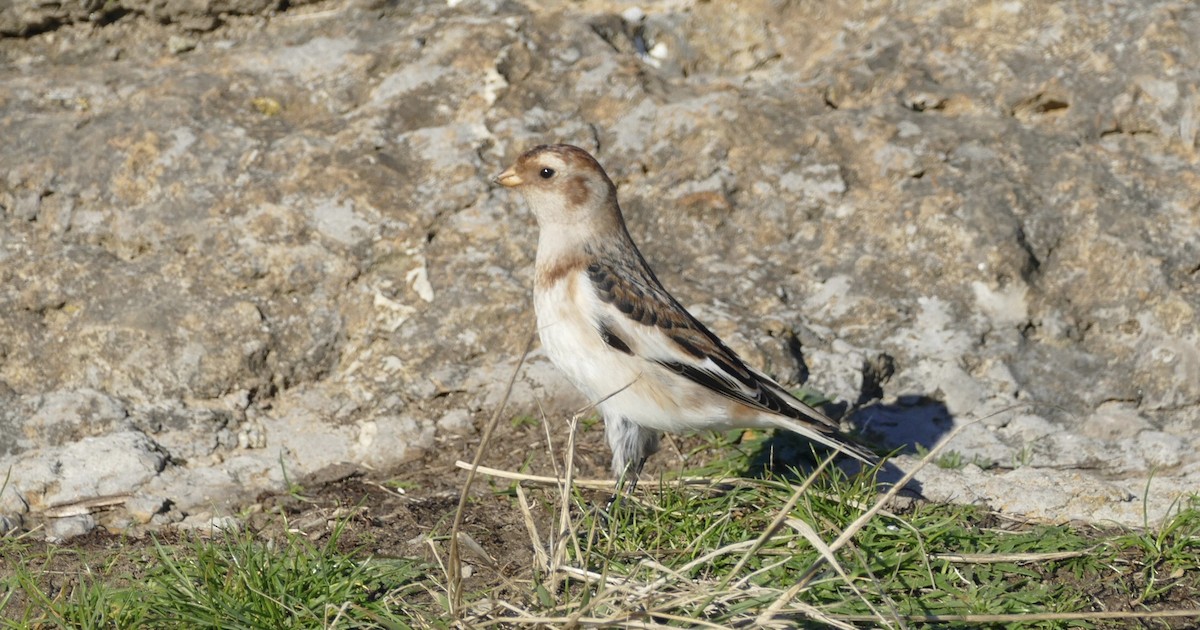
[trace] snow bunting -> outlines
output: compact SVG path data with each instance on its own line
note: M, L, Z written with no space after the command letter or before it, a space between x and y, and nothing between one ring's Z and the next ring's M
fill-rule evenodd
M603 417L615 477L636 480L647 458L657 450L661 431L677 433L738 428L782 428L871 464L875 457L839 431L836 422L797 399L775 381L752 368L687 311L662 286L629 236L617 199L616 188L599 163L585 151L572 145L541 145L528 151L493 181L521 193L539 225L535 275L535 308L540 339L549 358L591 402L596 403Z

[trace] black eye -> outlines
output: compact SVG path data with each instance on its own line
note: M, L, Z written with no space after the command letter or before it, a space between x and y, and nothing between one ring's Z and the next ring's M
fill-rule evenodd
M544 168L540 170L539 175L544 179L548 179L552 178L555 174L555 170L550 168Z

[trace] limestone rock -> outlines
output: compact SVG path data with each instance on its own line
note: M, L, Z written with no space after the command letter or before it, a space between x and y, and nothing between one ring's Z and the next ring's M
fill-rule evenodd
M196 515L343 460L385 467L433 448L438 431L463 433L495 407L533 326L529 299L536 226L517 201L488 180L532 144L564 140L595 152L618 186L631 231L666 286L750 361L789 383L824 391L884 446L930 446L957 426L973 422L951 447L967 458L1009 468L925 473L929 489L949 498L989 478L971 498L1007 508L1126 520L1122 492L1089 491L1092 502L1069 502L1069 493L1099 482L1085 468L1132 493L1154 469L1167 506L1172 492L1200 483L1199 205L1200 8L1163 0L1071 12L1052 4L934 1L889 3L678 2L661 4L592 0L550 10L537 3L491 1L321 4L225 1L85 4L0 1L0 280L0 469L13 475L0 500L0 518L24 522L52 505L111 493L130 496L132 505L91 516L100 527L211 521ZM509 398L513 414L577 410L578 398L535 350ZM1039 508L1015 499L1015 486L1063 467L1081 472L1054 474Z

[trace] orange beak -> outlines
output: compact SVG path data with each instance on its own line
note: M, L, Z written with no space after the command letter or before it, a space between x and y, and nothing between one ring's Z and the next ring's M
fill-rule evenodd
M493 181L498 184L505 187L510 188L521 185L523 181L517 174L512 167L510 167L495 177Z

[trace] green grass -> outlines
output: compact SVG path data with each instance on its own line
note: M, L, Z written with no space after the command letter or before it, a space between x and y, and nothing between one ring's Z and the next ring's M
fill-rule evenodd
M884 515L871 520L835 558L844 575L821 562L821 554L793 519L807 523L824 542L833 541L863 510L855 505L870 500L871 491L861 483L842 479L816 485L803 496L781 528L758 548L745 547L767 529L794 490L790 484L776 481L741 481L731 490L713 494L660 489L643 506L625 506L607 526L586 515L581 524L589 543L568 556L568 564L589 570L592 578L575 580L548 613L563 617L586 609L591 616L614 622L640 617L666 622L676 616L719 624L747 623L796 585L802 607L786 602L776 616L781 619L880 616L884 619L932 614L944 615L1005 614L1087 609L1084 597L1047 584L1042 578L1064 565L1085 576L1100 572L1103 557L1088 555L1029 568L1007 560L959 566L937 554L988 554L1091 550L1096 544L1086 534L1062 528L1040 527L1018 532L986 528L987 515L978 509L961 506L924 506L905 516ZM633 590L642 592L634 612L622 587L630 582L654 587Z
M510 423L513 428L530 427L536 427L540 425L540 420L530 415L517 415L510 419Z
M336 529L323 546L313 546L302 536L287 534L278 540L265 540L246 533L229 532L176 545L152 544L151 554L127 563L120 553L109 557L107 565L73 578L45 580L59 553L73 553L49 548L38 555L19 541L0 541L0 554L19 568L0 587L0 627L119 628L154 627L187 628L345 628L371 626L408 629L421 615L404 604L406 596L424 587L417 579L427 572L417 561L373 559L337 551L340 529ZM18 593L27 598L19 613L15 610Z
M869 476L848 477L834 468L815 474L797 473L695 486L646 478L636 496L623 498L606 513L598 510L595 492L504 485L468 506L481 519L490 511L506 511L529 530L513 539L538 550L530 567L474 562L474 574L461 588L463 606L454 610L463 625L619 625L860 627L1012 628L1120 628L1136 622L1119 614L1164 615L1142 621L1146 627L1193 628L1200 614L1200 497L1181 501L1173 518L1160 527L1137 530L1017 523L975 506L918 504L891 506L863 519L879 498ZM453 581L445 567L450 519L443 514L426 534L434 559L384 559L338 544L347 522L338 523L319 546L302 535L283 533L272 538L235 532L121 549L94 565L74 557L71 565L89 567L75 579L56 574L60 554L76 552L0 538L0 561L17 570L0 574L0 626L26 628L278 628L443 627L450 624ZM718 435L705 448L723 447L732 456L703 470L709 476L752 469L768 442ZM505 549L484 550L501 559Z
M914 504L894 512L883 510L852 526L879 497L869 476L849 477L834 469L805 480L813 484L801 491L801 473L738 480L709 487L643 483L639 498L620 500L610 513L602 513L581 493L571 493L567 536L552 535L563 528L532 532L553 553L532 574L535 598L508 606L518 623L646 624L748 626L770 623L830 626L904 627L916 623L936 623L938 627L1093 628L1126 627L1143 614L1149 627L1190 627L1200 619L1200 500L1192 496L1162 528L1133 531L1080 526L1020 523L975 506ZM717 436L696 451L725 448L733 457L682 474L722 477L721 473L763 470L764 449L778 447L762 437L746 442L738 431ZM828 547L855 526L847 544L830 553ZM544 507L561 515L561 497L550 497Z

